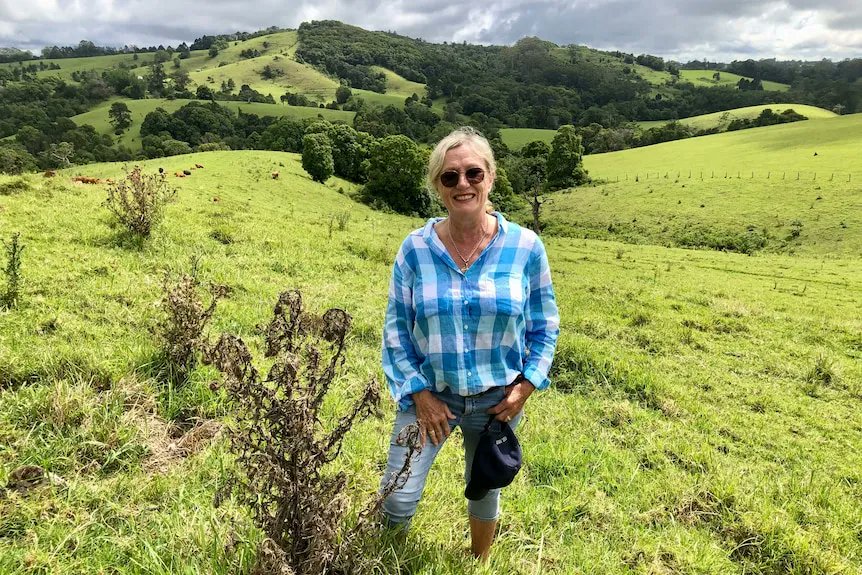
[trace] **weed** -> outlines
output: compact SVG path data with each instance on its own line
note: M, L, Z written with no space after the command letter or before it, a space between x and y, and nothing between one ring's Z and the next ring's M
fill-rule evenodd
M153 229L163 218L165 205L175 197L176 190L169 187L166 181L165 174L143 174L139 166L135 166L124 178L113 184L108 184L108 195L105 205L123 226L127 228L132 234L145 238L149 237Z
M220 227L212 230L209 235L211 238L224 245L230 245L235 241L233 236L231 232L224 228Z
M380 401L378 384L372 380L361 397L330 431L323 429L321 410L324 398L344 365L347 336L352 319L341 309L329 309L322 317L304 312L299 291L281 293L266 331L266 357L275 358L266 378L261 380L244 341L224 333L217 344L208 349L204 358L224 374L226 385L235 404L236 424L230 429L231 449L236 455L239 472L226 485L220 496L233 491L249 509L266 538L259 550L255 573L290 573L303 574L331 572L360 573L370 570L375 555L355 552L370 540L367 533L385 497L408 477L410 460L418 446L418 428L405 429L403 439L412 447L402 470L361 512L352 526L347 524L346 474L325 472L324 467L338 458L345 435L357 421L368 418Z
M195 276L183 274L175 284L169 285L165 281L163 304L167 316L161 325L160 332L163 342L163 351L171 380L182 383L196 364L196 351L201 350L203 330L215 311L218 300L228 296L229 290L228 286L211 284L209 288L212 299L209 305L205 308L198 295L200 284Z
M838 383L839 379L834 367L834 362L823 355L819 355L815 360L814 364L806 373L804 377L803 389L808 396L817 397L821 389L825 387L832 387Z
M2 295L0 295L0 307L9 309L17 307L20 297L21 271L21 256L24 246L19 243L20 232L13 234L9 244L4 243L7 254L7 264L4 270L6 281L6 288Z
M31 189L29 181L23 177L19 177L0 184L0 195L11 195L28 191Z

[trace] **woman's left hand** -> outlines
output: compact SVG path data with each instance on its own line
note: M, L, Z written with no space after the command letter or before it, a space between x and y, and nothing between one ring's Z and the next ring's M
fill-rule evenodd
M521 379L520 381L506 386L504 390L505 396L501 402L492 408L487 413L496 415L497 420L505 422L509 422L522 411L528 397L535 391L535 387L527 379Z

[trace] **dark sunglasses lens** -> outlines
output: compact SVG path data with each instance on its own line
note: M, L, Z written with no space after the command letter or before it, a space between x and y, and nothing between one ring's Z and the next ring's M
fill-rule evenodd
M441 173L440 178L440 182L446 187L455 187L458 183L460 176L458 172L452 171Z
M471 168L466 171L465 174L467 181L472 184L477 184L482 182L484 178L484 171L480 168Z

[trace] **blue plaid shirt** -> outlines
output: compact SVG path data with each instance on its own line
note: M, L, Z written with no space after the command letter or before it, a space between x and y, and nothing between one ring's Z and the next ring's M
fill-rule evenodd
M427 389L442 391L445 387L462 396L471 395L509 384L521 373L538 389L545 389L559 331L559 319L546 252L541 240L532 232L506 220L497 212L498 232L467 272L462 274L432 226L442 219L433 218L423 227L409 234L400 247L393 269L383 335L383 369L392 395L402 412L413 404L411 394Z

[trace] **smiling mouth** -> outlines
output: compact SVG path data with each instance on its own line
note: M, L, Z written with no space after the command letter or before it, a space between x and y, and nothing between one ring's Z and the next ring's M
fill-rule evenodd
M454 196L453 195L453 199L457 201L467 201L474 198L476 194L459 194Z

